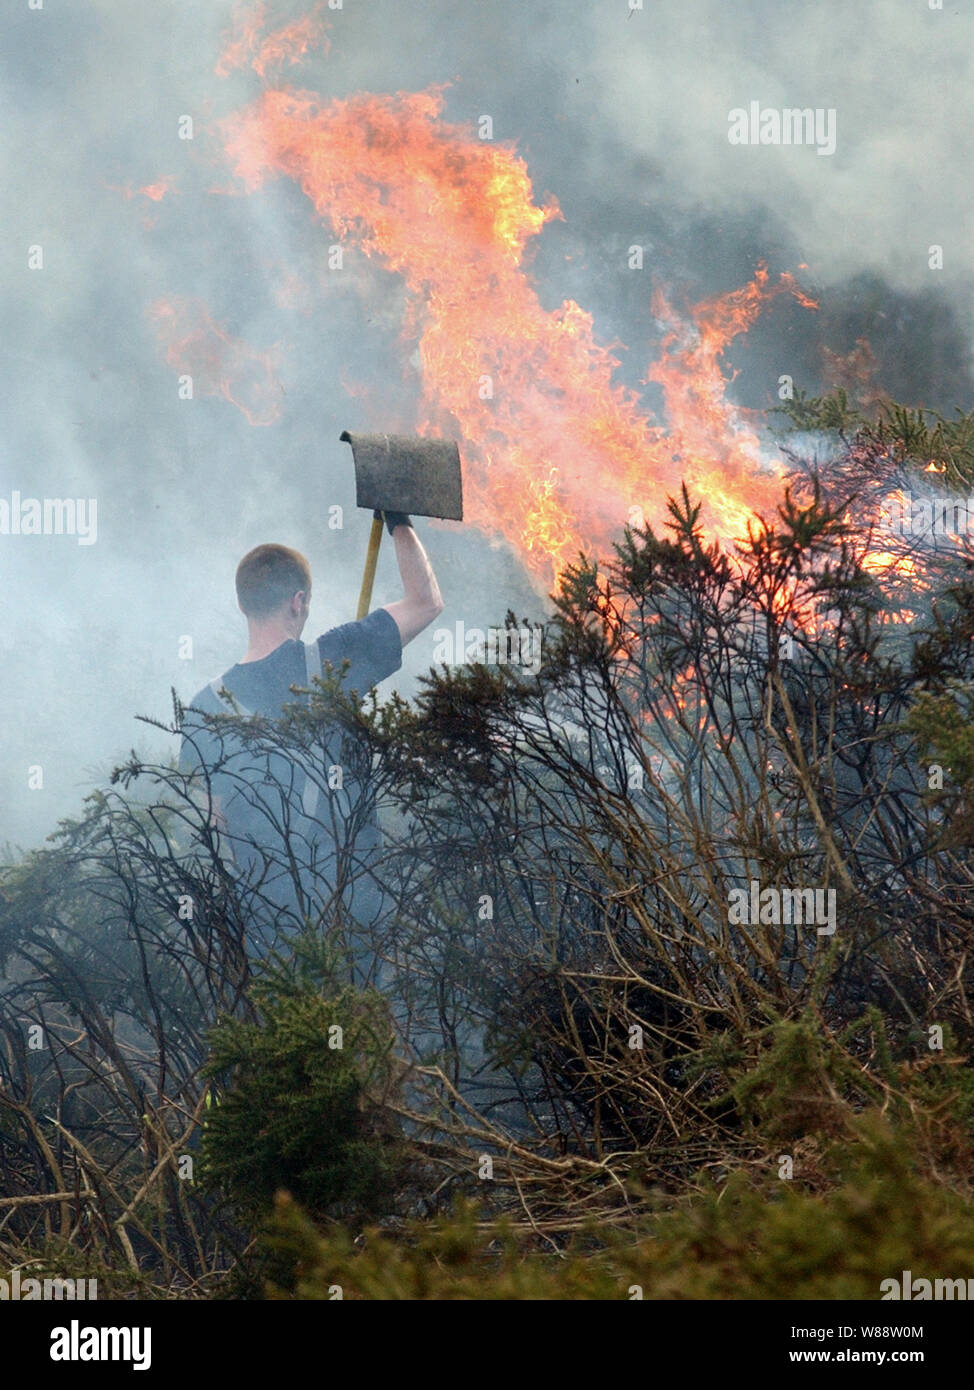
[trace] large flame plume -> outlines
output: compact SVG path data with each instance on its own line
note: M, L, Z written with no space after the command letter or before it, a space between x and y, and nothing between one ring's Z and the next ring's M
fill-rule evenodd
M580 550L605 549L632 517L660 518L666 493L685 480L705 497L711 534L742 535L750 509L775 497L777 485L761 463L757 438L725 399L719 354L773 295L787 291L809 303L787 275L773 285L762 268L745 288L701 306L687 325L659 300L656 313L669 321L662 355L649 374L663 389L667 427L652 420L636 393L613 380L619 359L596 339L592 316L571 299L553 311L543 308L524 265L529 243L559 211L555 203L536 206L527 167L511 147L478 140L471 131L441 120L442 91L360 96L324 104L311 92L271 90L222 126L226 149L236 173L250 191L277 174L295 179L333 232L402 277L409 295L405 336L416 340L423 378L418 429L459 437L465 462L470 521L509 539L533 574L547 581Z
M678 314L659 289L654 296L652 329L664 329L659 355L643 379L661 389L664 419L655 420L638 393L618 381L619 357L598 340L592 315L571 299L552 310L543 308L527 267L536 236L561 213L554 199L536 204L527 165L514 148L442 119L443 89L325 101L313 92L268 86L273 74L328 46L322 0L305 17L275 27L264 1L237 6L216 70L221 76L249 66L265 87L254 103L219 124L224 152L246 192L282 175L296 181L331 234L402 279L406 292L403 356L419 362L421 380L415 421L405 427L458 439L464 461L467 521L508 541L538 585L548 585L579 552L604 556L626 523L665 522L667 497L685 483L705 504L701 520L708 535L727 541L743 536L753 511L771 512L781 497L782 463L765 453L747 415L728 401L721 355L772 298L785 293L815 308L788 274L773 281L760 265L749 284ZM281 410L274 351L260 352L234 338L198 302L173 300L152 306L169 364L200 379L202 392L223 394L255 424L271 424ZM377 396L368 429L390 428ZM283 307L291 297L283 273L274 298ZM163 180L140 191L155 199L172 187Z

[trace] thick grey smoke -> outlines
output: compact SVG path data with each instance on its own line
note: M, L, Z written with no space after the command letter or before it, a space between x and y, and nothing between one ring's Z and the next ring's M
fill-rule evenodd
M317 631L352 617L369 520L355 512L349 450L337 440L341 428L410 429L418 383L400 339L402 286L352 251L340 276L327 273L329 235L298 188L283 180L247 197L209 191L232 183L211 124L260 92L254 73L214 74L231 3L172 0L151 7L108 0L9 0L2 22L4 235L0 244L4 382L0 498L96 498L97 541L82 545L74 535L0 535L5 713L0 741L1 839L36 843L130 747L169 751L134 715L167 715L171 685L185 698L240 657L244 632L231 589L237 558L260 540L283 540L308 554L316 576L311 626ZM807 263L806 283L823 294L818 316L781 302L733 356L741 401L770 405L779 373L818 388L821 343L846 352L867 331L892 390L944 407L966 403L973 270L960 151L974 101L972 16L879 0L728 4L721 0L563 0L558 3L350 0L329 15L330 49L283 76L328 98L449 84L444 119L474 123L489 114L495 139L515 142L529 164L538 200L554 194L566 216L539 237L532 268L545 306L571 296L594 314L600 339L625 344L623 379L639 382L657 336L649 306L654 280L671 287L679 304L740 285L763 257L774 271ZM149 312L159 298L203 301L216 321L260 352L277 347L280 417L258 427L219 395L180 400ZM538 595L498 540L421 525L448 603L442 626L487 627L508 608L539 613ZM729 145L727 113L757 100L761 106L835 109L836 150ZM407 693L435 653L432 632L410 647L398 687ZM390 553L380 562L377 602L397 596ZM159 202L135 191L165 178L172 187ZM283 23L303 10L283 0L268 7ZM646 248L642 274L626 264L633 243ZM930 245L944 246L944 270L928 269ZM345 509L342 530L327 527L332 505ZM180 119L189 115L196 138L179 140Z

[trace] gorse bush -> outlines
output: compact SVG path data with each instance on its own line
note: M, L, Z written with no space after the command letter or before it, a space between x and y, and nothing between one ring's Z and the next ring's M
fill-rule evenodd
M317 880L285 835L304 940L281 940L281 958L255 969L253 923L269 911L260 874L243 883L223 861L205 797L175 767L132 758L44 848L4 871L0 895L0 1256L15 1263L61 1243L135 1287L201 1296L225 1284L281 1190L291 1193L291 1233L304 1232L303 1275L283 1245L273 1282L283 1293L343 1280L368 1297L390 1280L397 1296L451 1296L434 1263L462 1254L458 1288L617 1297L636 1282L651 1296L732 1296L769 1296L872 1287L908 1264L905 1206L943 1275L963 1275L971 1188L974 1024L967 986L973 953L974 584L968 547L883 532L879 506L889 492L968 478L974 431L887 409L873 425L829 399L801 403L797 423L832 434L827 468L799 469L776 515L754 524L736 548L707 543L695 498L673 498L667 527L626 530L609 560L580 560L563 575L535 670L476 664L429 672L414 702L341 706L339 722L363 750L385 829L377 918L356 934L343 901L356 864ZM336 726L334 694L323 687L278 724L212 715L221 731L307 762ZM337 964L343 953L381 961L381 993L350 991ZM391 1242L392 1224L459 1204L459 1225ZM347 1252L366 1219L383 1224L345 1269L336 1219L347 1225ZM840 1280L827 1282L826 1253L848 1246ZM309 1219L330 1231L324 1263ZM938 449L946 471L926 472Z
M852 1131L818 1156L839 1178L830 1191L815 1193L767 1168L740 1169L719 1181L701 1175L674 1210L646 1209L623 1231L607 1232L593 1222L556 1249L507 1223L494 1221L473 1200L460 1202L454 1212L429 1223L416 1223L394 1237L375 1228L356 1246L342 1229L321 1231L289 1196L281 1194L264 1240L276 1263L276 1277L266 1285L266 1296L277 1299L630 1299L879 1300L907 1269L917 1278L974 1279L974 1208L969 1200L920 1172L908 1141L875 1109L856 1117Z
M391 1054L392 1034L387 1007L379 995L340 985L331 954L311 935L296 940L292 958L270 963L250 988L257 1019L224 1018L211 1033L212 1054L205 1073L216 1085L217 1102L209 1107L203 1129L201 1179L205 1188L218 1191L249 1219L257 1219L269 1208L275 1192L285 1187L313 1214L353 1216L381 1211L394 1193L401 1148L387 1104L394 1089L396 1071Z
M630 532L603 570L580 563L565 574L537 680L512 668L467 667L431 675L413 706L395 708L375 731L376 757L393 767L409 816L399 844L402 867L424 890L399 899L403 993L412 990L418 1047L445 1067L449 1083L496 1121L494 1148L512 1154L507 1139L540 1135L559 1153L623 1174L635 1148L671 1180L703 1161L827 1122L829 1105L819 1098L769 1128L745 1122L739 1071L761 1073L770 1024L821 1016L828 1037L855 1032L835 1085L838 1095L866 1100L883 1078L883 1056L857 1027L869 1005L880 1009L889 1056L901 1062L927 1055L936 1030L949 1031L963 1056L974 1042L963 967L972 949L971 862L944 843L943 807L933 800L909 715L934 681L928 666L931 632L943 648L940 666L972 676L974 592L956 555L932 555L920 588L889 594L871 559L877 544L851 524L848 505L811 485L803 501L788 496L776 521L755 529L736 557L703 542L696 505L686 496L671 505L670 535ZM797 1031L778 1064L800 1074L823 1063ZM827 916L792 920L779 907L798 892L831 905ZM733 918L730 904L768 894L772 910Z

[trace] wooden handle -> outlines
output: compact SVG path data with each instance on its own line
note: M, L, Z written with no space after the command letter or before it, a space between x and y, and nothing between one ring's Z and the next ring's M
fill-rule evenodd
M383 518L373 518L369 540L362 583L358 605L357 620L361 620L367 615L370 606L375 574L384 525Z

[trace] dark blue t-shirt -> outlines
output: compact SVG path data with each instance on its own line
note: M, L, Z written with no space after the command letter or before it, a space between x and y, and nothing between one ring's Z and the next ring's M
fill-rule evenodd
M261 897L302 918L334 878L340 855L344 864L367 857L379 842L378 826L367 800L367 773L361 752L338 729L301 762L267 749L249 749L205 726L195 712L230 714L233 708L206 685L185 710L179 768L188 774L208 770L211 794L219 799L226 826L225 839L239 875L258 888ZM364 620L336 627L317 638L322 664L329 662L337 675L348 660L342 688L362 695L401 666L402 650L398 627L386 609L377 609ZM290 687L308 687L304 644L292 638L259 661L236 664L219 680L243 710L277 720L286 706L302 699ZM318 797L313 819L304 814L306 768L314 768ZM357 916L370 915L369 894L359 887ZM295 877L305 892L304 902L299 899Z
M345 690L357 690L361 696L401 667L402 649L397 625L386 609L377 609L361 621L348 623L330 630L317 639L322 663L328 662L338 671L345 660L350 662L344 685ZM260 661L236 664L220 680L243 707L269 717L278 717L285 704L293 703L297 698L290 689L291 685L307 686L303 643L293 639L285 642ZM191 702L195 708L202 699L201 708L210 709L208 685ZM229 712L230 706L223 704L220 712Z

